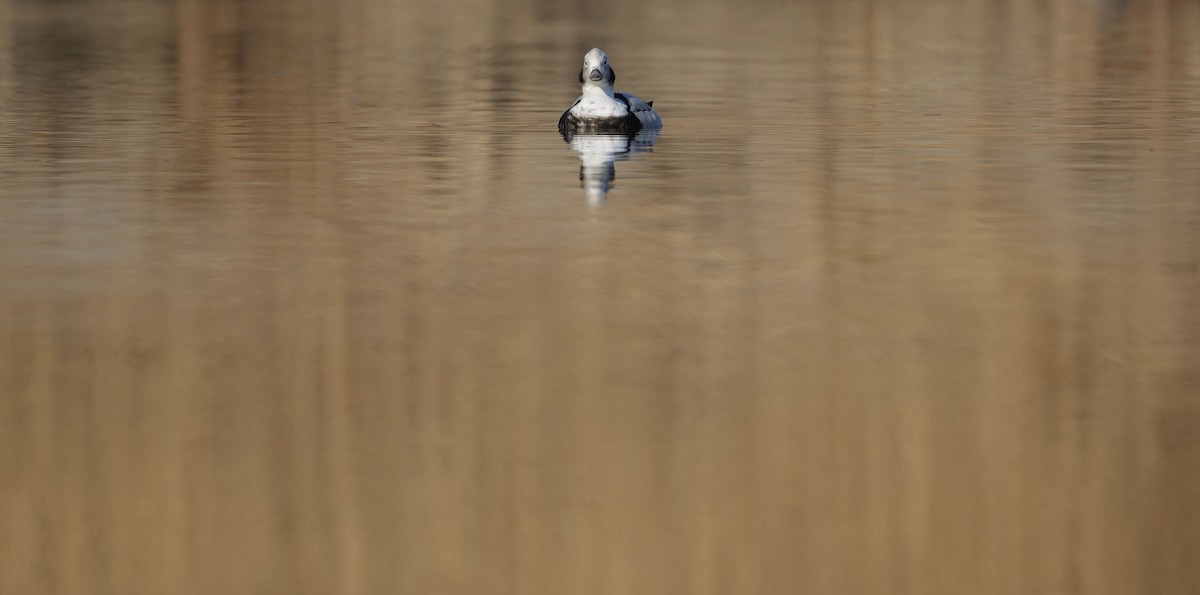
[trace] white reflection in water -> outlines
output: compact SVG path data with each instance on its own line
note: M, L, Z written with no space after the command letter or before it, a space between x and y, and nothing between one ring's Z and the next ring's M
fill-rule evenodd
M660 129L644 129L633 135L617 134L565 134L564 138L576 153L581 161L580 178L589 205L599 205L604 203L608 192L615 180L615 162L627 160L640 153L651 152L655 141L660 133Z

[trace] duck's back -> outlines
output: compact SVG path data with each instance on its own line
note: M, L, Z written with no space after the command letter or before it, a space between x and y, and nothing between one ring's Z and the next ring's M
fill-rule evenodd
M630 112L637 117L642 128L659 128L663 125L661 119L652 106L653 102L645 102L635 96L625 93L615 93L616 98L626 103Z

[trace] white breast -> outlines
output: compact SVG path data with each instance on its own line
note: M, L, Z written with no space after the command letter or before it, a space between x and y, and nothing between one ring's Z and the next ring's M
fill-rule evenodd
M586 120L622 118L628 114L625 104L602 92L585 92L576 105L571 108L571 113L577 118Z

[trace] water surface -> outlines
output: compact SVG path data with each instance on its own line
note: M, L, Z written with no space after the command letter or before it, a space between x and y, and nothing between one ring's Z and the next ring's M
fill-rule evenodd
M1192 594L1200 576L1200 198L1200 4L1183 0L1007 2L668 3L206 2L0 2L0 593L601 593ZM593 45L608 51L621 89L654 101L666 124L658 138L563 141L554 125L578 92L577 67Z

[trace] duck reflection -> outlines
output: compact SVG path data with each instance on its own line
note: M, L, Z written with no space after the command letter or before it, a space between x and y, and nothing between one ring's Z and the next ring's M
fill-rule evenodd
M581 162L580 171L580 179L589 204L598 205L605 202L607 194L615 179L615 162L630 159L633 155L651 151L654 143L659 134L660 129L644 129L634 134L610 133L573 133L569 131L563 134L564 139L578 155Z

